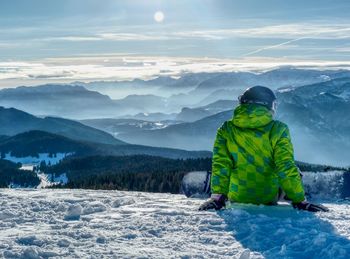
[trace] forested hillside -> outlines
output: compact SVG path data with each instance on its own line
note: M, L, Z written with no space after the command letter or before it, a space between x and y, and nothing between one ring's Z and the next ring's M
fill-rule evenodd
M45 173L58 175L62 173L66 173L69 181L67 185L61 186L67 188L109 189L156 192L164 192L177 193L179 192L182 179L185 173L192 171L201 171L210 170L211 166L211 162L210 158L187 159L186 160L178 159L170 159L166 158L142 155L136 155L134 156L121 156L117 157L111 156L96 156L72 159L66 159L56 165L48 167L42 166L41 168Z
M6 160L0 159L0 188L5 188L9 186L10 185L18 185L24 187L33 187L37 186L40 182L40 181L37 175L33 172L26 170L20 170L21 164L17 164Z

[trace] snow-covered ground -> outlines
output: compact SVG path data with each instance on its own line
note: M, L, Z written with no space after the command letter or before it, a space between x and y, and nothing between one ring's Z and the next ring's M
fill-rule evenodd
M286 204L275 206L234 205L229 209L218 212L200 212L196 210L203 200L198 199L188 199L181 195L159 194L113 191L61 190L43 189L39 190L0 189L0 257L9 258L243 258L350 258L350 203L346 201L324 204L332 210L328 213L316 214L296 211Z

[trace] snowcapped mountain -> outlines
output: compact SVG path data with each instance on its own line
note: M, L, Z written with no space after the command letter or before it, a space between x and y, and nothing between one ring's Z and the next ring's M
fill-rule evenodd
M329 200L323 204L330 208L330 212L313 214L294 210L290 205L284 203L278 206L258 206L246 204L232 204L228 209L218 212L213 211L201 212L197 210L203 199L187 199L182 195L114 191L76 190L17 190L1 189L0 194L3 202L0 214L0 255L4 258L91 258L178 258L237 258L244 259L281 258L347 258L350 252L349 205L348 201Z
M277 93L283 93L287 92L309 99L324 94L331 94L338 97L342 98L346 101L350 101L350 76L348 77L340 78L332 80L329 80L325 82L317 83L309 85L305 85L300 87L286 88L278 90L277 89ZM287 93L283 96L289 96Z
M202 98L198 103L202 105L222 99L225 96L231 96L232 99L236 99L246 88L258 85L266 86L275 89L287 87L295 87L328 81L334 79L346 77L350 77L350 72L346 70L320 70L300 69L288 66L260 73L242 72L220 73L213 74L213 77L203 81L195 89L187 94L198 98Z
M323 160L329 163L337 161L343 161L343 164L349 164L350 161L346 151L350 148L350 125L349 121L350 109L350 100L349 96L350 88L350 78L343 78L286 90L287 89L283 89L278 92L279 105L277 117L281 120L287 122L290 126L296 150L300 157L309 157L314 162Z
M282 67L269 71L256 73L248 72L232 72L210 73L205 73L194 76L194 74L189 75L185 74L178 79L176 86L161 88L164 89L178 89L178 91L173 93L168 99L169 107L172 107L174 112L179 107L196 107L205 105L223 99L227 99L228 95L233 100L237 98L246 88L256 85L263 85L275 89L283 87L294 87L327 81L338 78L350 76L350 72L346 70L322 70L300 69L293 67ZM191 82L196 83L182 91L179 83L189 77L196 79Z

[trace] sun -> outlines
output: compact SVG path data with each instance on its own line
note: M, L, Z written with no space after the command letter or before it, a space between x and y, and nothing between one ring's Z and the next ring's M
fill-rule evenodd
M161 23L164 19L164 13L162 11L158 11L156 12L155 12L154 16L154 20L159 23Z

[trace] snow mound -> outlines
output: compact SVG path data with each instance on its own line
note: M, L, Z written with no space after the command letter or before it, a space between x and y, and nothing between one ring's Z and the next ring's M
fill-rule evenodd
M91 202L87 204L84 208L82 212L82 214L86 215L87 214L91 214L99 212L102 212L106 210L106 206L102 203L98 201L94 201L96 202Z
M72 204L74 205L70 205L64 218L66 220L79 220L80 218L81 213L82 215L82 210L83 210L81 205L79 204Z
M135 203L135 200L131 198L120 198L113 201L112 206L113 208L117 208L121 206L123 206L130 205Z
M188 199L181 195L159 194L134 192L48 189L30 190L22 190L0 189L0 258L208 258L238 258L242 259L275 258L349 258L350 250L350 203L346 201L329 202L325 204L332 212L314 214L294 210L286 203L276 206L262 206L231 204L227 210L202 212L196 210L204 199Z

